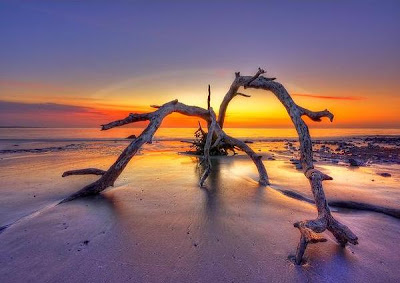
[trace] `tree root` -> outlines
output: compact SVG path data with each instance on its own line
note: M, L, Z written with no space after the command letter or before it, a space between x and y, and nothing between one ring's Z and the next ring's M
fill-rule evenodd
M302 264L303 256L308 245L308 244L312 244L320 242L325 242L328 240L327 239L314 232L303 224L301 223L295 223L294 226L295 227L299 229L301 234L300 240L297 248L296 255L294 259L294 262L298 265Z
M294 225L294 227L298 228L301 234L299 243L297 249L295 258L295 262L297 265L301 264L302 260L304 254L308 244L312 244L321 242L325 242L328 240L316 233L321 233L327 230L331 232L335 237L338 243L343 247L348 243L355 245L359 244L358 243L358 238L347 226L342 224L329 214L323 217L320 217L314 220L309 220L297 222Z

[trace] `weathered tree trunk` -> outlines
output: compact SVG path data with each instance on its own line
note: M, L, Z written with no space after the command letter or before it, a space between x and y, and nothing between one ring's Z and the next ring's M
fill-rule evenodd
M293 225L299 229L301 236L294 262L300 264L308 244L326 241L327 240L317 234L328 229L342 246L348 243L357 244L358 239L347 227L336 220L332 215L326 200L321 181L333 179L313 167L313 160L312 143L308 128L301 116L307 116L314 121L321 121L321 118L326 117L333 121L333 114L326 110L314 112L297 105L283 86L272 78L268 78L261 76L265 71L259 68L258 72L253 76L241 76L239 72L235 73L235 78L221 104L219 109L218 120L210 104L210 87L207 103L208 109L183 104L175 100L160 106L152 106L158 108L155 112L140 114L131 114L126 118L102 126L102 131L130 123L149 120L149 124L146 128L122 153L117 160L107 171L92 168L64 172L63 176L82 174L91 174L102 175L100 179L88 185L62 202L89 195L96 194L113 185L115 181L141 146L147 142L151 142L152 138L166 116L174 112L189 116L196 116L206 121L208 126L208 132L204 149L203 161L207 166L200 180L200 186L203 186L211 170L210 154L210 148L217 147L224 143L241 149L252 159L256 166L260 175L259 184L264 185L269 184L267 172L261 160L261 156L257 155L248 145L241 141L227 135L223 130L226 112L230 101L237 95L248 97L248 95L238 92L240 87L266 90L272 92L285 107L298 133L300 144L300 159L304 173L310 183L318 213L317 219L297 222ZM213 136L217 137L212 145Z

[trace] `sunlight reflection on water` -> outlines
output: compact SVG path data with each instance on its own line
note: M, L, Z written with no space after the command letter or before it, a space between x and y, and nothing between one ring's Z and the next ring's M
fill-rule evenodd
M92 140L123 139L133 134L138 136L144 128L132 128L124 127L122 128L117 128L106 131L101 131L97 128L0 128L0 140ZM236 138L258 140L266 140L276 138L296 138L297 134L294 128L226 128L225 131ZM332 138L360 136L379 135L400 135L400 129L362 129L316 128L311 128L310 133L313 138ZM194 128L160 128L155 135L155 140L170 140L189 139L193 138Z

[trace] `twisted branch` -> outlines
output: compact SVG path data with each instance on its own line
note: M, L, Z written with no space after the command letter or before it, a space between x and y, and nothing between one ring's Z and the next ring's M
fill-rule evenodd
M331 112L326 109L322 111L318 111L314 112L299 106L298 105L300 112L301 110L301 115L304 115L308 117L312 120L318 122L322 121L321 120L321 118L326 117L330 119L330 122L333 122L334 115Z
M114 185L114 183L131 159L144 144L151 141L155 133L160 126L163 119L168 115L174 112L189 116L196 116L204 120L210 125L209 130L209 135L207 136L206 147L204 153L204 158L207 162L207 168L200 181L202 187L210 172L211 168L209 157L209 151L211 146L213 133L218 126L218 135L222 136L224 139L241 148L250 156L255 163L260 174L260 184L268 184L268 179L265 168L262 163L258 159L253 156L257 155L245 144L226 135L217 124L215 114L210 106L210 110L195 106L191 106L178 102L178 100L174 100L161 106L156 106L157 110L153 112L142 114L131 114L126 118L102 125L102 130L108 130L120 126L135 122L148 120L150 122L143 132L134 140L133 140L109 169L104 172L101 170L92 168L68 171L63 174L65 176L81 174L89 174L100 173L97 175L102 175L100 179L86 186L79 191L64 199L61 203L66 202L81 197L97 194L109 187Z
M318 218L314 220L302 221L295 223L295 227L299 229L301 236L295 259L295 264L300 264L308 243L321 242L321 237L316 240L316 235L310 232L321 233L326 230L331 232L342 246L348 243L357 244L358 240L357 236L346 226L337 221L332 215L326 200L322 185L322 181L333 179L331 177L314 168L313 161L312 143L308 128L305 122L303 121L302 116L307 116L314 121L321 121L321 118L326 117L333 121L333 114L327 110L314 112L297 105L293 100L285 88L279 83L264 77L259 74L263 69L259 70L254 77L236 75L234 82L236 87L240 85L246 88L263 89L272 92L280 101L284 106L288 113L295 127L299 137L300 147L300 159L305 176L308 178L318 211Z
M252 77L244 84L244 86L245 90L249 85L251 83L260 76L260 75L265 73L265 71L263 69L259 68L258 69L258 70L256 74Z
M151 119L153 113L146 113L142 114L130 113L129 116L123 119L112 122L107 124L101 125L101 130L107 130L116 127L125 125L131 123L142 121L150 120L150 117Z
M204 151L204 158L207 167L200 181L200 185L203 185L211 169L211 164L209 158L209 153L214 133L217 137L212 147L218 146L222 143L227 143L233 147L237 147L246 152L256 165L260 176L259 184L269 185L267 173L261 159L248 145L241 141L229 136L222 130L228 104L237 95L250 97L237 91L240 87L266 90L272 92L285 107L298 133L300 145L300 159L304 174L308 178L319 215L316 219L297 222L293 225L299 229L301 235L295 259L295 264L300 264L307 246L310 243L322 242L327 240L317 234L327 230L331 232L342 246L348 243L358 244L358 237L346 226L337 221L332 215L323 190L322 181L333 179L331 177L314 168L313 162L312 143L308 128L301 116L307 116L314 121L321 121L321 118L326 117L333 121L333 114L327 110L314 112L297 105L284 87L274 79L261 76L265 71L260 68L254 76L241 76L239 72L235 73L235 78L221 103L217 120L208 100L208 109L183 104L175 100L160 106L151 106L158 110L150 113L138 114L131 114L124 119L102 125L102 130L106 130L131 123L148 120L149 124L146 128L123 152L112 166L106 171L89 171L98 169L86 169L64 172L65 177L77 173L98 172L102 177L93 183L88 185L81 190L67 198L63 202L87 195L96 194L113 184L131 159L143 144L150 141L164 118L173 112L189 116L196 116L203 119L207 122L209 130Z

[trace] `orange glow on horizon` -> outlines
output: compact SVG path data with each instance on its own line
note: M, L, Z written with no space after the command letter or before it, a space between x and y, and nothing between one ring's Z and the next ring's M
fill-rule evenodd
M316 111L328 108L335 116L334 122L330 123L327 118L318 123L305 118L311 127L372 127L381 127L396 128L399 123L399 101L388 106L385 100L375 99L331 99L316 99L308 95L300 96L294 95L294 99L299 105ZM270 128L291 127L292 123L285 109L273 95L267 96L257 96L249 98L238 97L233 100L228 108L224 126L234 128ZM155 109L145 105L131 105L122 103L90 102L78 100L73 103L64 104L74 106L83 109L73 112L41 111L39 116L35 115L35 119L39 119L38 123L44 123L48 120L53 121L52 127L59 122L62 127L66 120L69 126L75 127L80 125L94 127L116 120L123 119L131 113L141 113L154 111ZM200 119L196 117L189 117L174 113L165 118L162 127L195 127ZM33 114L27 113L18 113L19 117L29 120ZM3 118L13 120L12 114L3 114ZM133 127L142 127L146 123L136 123ZM60 100L61 104L67 100ZM218 106L213 108L218 111Z
M49 109L38 112L14 112L0 113L1 120L10 122L5 125L10 125L19 119L22 125L54 127L97 127L102 124L125 118L130 113L141 113L154 111L150 104L162 104L176 98L183 103L206 107L206 94L204 90L199 91L195 89L191 91L185 90L178 92L170 90L164 92L146 88L136 91L121 93L117 92L86 95L82 93L82 89L67 88L61 91L62 87L31 82L0 81L0 85L14 100L0 100L4 102L11 102L27 105L38 105L55 104L68 107L76 107L77 109L73 111ZM295 102L301 106L316 111L327 109L331 111L335 116L333 123L326 119L318 123L305 118L310 127L333 128L400 128L400 97L389 93L378 95L374 93L363 93L352 91L337 93L336 90L326 91L322 94L291 92L290 83L288 88ZM239 96L232 100L226 113L225 126L233 128L277 128L292 127L293 125L284 107L272 93L263 91L246 89L241 91L251 95L250 99ZM189 117L179 114L172 114L163 121L162 127L197 127L198 117ZM211 104L217 114L226 89L221 87L212 90ZM132 127L141 127L146 123L136 123ZM53 91L57 91L57 95L53 95Z

